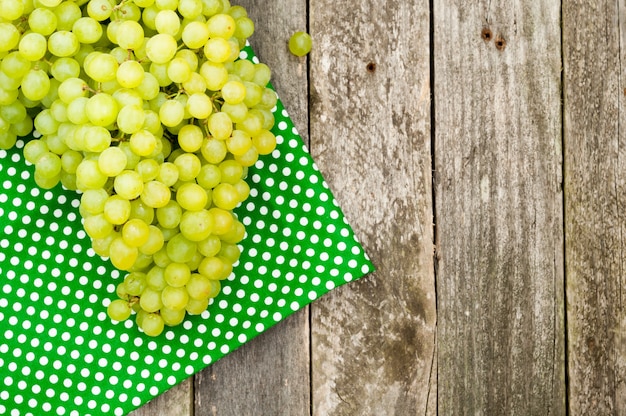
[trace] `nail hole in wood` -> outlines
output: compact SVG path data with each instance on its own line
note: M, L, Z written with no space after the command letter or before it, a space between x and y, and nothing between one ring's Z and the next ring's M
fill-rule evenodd
M490 29L485 27L482 31L481 34L482 39L486 42L492 41L491 40L493 36L492 33Z
M371 73L375 72L376 70L376 63L372 62L371 62L366 65L366 67L367 71Z
M506 40L502 37L499 34L497 37L496 35L495 44L497 50L502 51L505 49L506 45Z

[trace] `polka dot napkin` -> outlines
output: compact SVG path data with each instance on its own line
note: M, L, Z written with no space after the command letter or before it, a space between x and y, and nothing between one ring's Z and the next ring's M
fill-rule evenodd
M247 228L247 237L240 244L242 255L233 272L205 313L188 319L180 326L167 329L160 337L150 338L140 333L132 319L122 323L114 323L107 317L106 306L115 296L115 287L125 275L92 251L78 212L79 194L60 188L41 190L34 184L32 167L23 160L21 153L24 143L9 151L0 150L0 415L124 415L214 362L337 286L355 280L372 271L373 267L345 220L342 212L280 102L275 110L277 149L270 155L261 158L249 172L250 198L235 211ZM249 48L241 57L256 60Z

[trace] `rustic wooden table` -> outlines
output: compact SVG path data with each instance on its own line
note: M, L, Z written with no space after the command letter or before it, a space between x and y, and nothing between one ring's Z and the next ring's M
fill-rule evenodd
M625 215L626 193L625 81L626 9L624 2L510 0L506 1L435 0L342 2L323 0L241 0L258 27L251 42L260 59L274 68L274 84L340 204L378 270L362 280L341 287L187 381L135 412L133 416L320 415L605 415L626 413ZM309 30L316 44L307 59L289 55L285 42L295 30Z

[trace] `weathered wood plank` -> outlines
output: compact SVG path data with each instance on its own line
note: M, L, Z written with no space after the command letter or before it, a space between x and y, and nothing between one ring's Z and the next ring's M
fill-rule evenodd
M289 416L308 415L310 406L309 357L309 314L306 308L271 330L214 364L196 377L195 391L196 403L195 416L214 415L284 415ZM306 28L306 4L304 0L285 2L280 1L242 0L231 3L244 6L255 23L256 31L250 41L260 60L269 65L273 72L272 82L304 139L308 136L308 115L307 70L306 59L299 59L289 54L287 44L290 33Z
M563 3L564 99L565 131L565 209L567 292L567 316L570 395L570 414L626 415L626 321L624 297L624 286L626 282L624 253L626 249L624 210L626 206L626 153L624 129L621 125L624 119L623 46L626 40L626 28L624 18L626 7L623 2L576 1Z
M306 416L310 415L308 358L309 354L309 327L302 322L307 313L293 315L200 373L196 376L195 391L195 416L231 416L254 415L290 416Z
M441 415L510 415L565 414L562 193L560 76L561 70L560 3L519 0L508 2L435 0L434 5L436 215L439 259L437 271L438 317L438 408Z
M430 135L429 18L428 0L407 2L391 0L384 3L368 0L347 5L327 0L310 2L310 31L314 40L314 48L311 54L311 151L346 215L377 267L377 272L363 280L342 287L312 304L312 349L313 415L387 415L436 414L436 374L434 369L435 313Z

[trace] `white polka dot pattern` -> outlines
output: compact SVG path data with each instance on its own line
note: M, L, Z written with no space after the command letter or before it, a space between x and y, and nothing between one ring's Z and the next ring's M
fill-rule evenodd
M78 215L79 194L59 188L48 191L37 188L32 177L33 170L21 157L22 142L13 150L0 152L0 415L124 415L214 362L332 289L369 273L373 268L279 100L275 112L278 147L273 154L262 158L249 172L250 198L235 210L247 228L247 238L241 243L242 255L232 274L206 312L168 330L155 339L143 337L132 320L114 324L107 316L106 309L123 274L93 252ZM242 58L252 51L245 49Z

